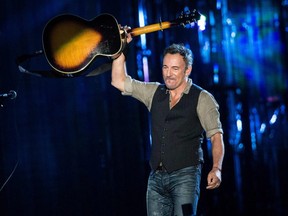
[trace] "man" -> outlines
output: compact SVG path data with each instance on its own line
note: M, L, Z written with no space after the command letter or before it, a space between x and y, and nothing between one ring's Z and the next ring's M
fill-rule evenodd
M200 191L201 172L203 160L203 154L201 146L203 138L203 133L205 130L207 138L211 140L212 148L213 163L212 168L207 177L207 189L214 189L220 186L221 180L221 173L224 151L223 133L218 110L218 105L214 98L210 93L193 83L189 76L192 70L193 58L192 51L184 46L179 44L173 44L165 49L163 57L162 74L165 85L158 83L146 82L141 82L134 79L127 75L125 60L125 56L123 53L112 62L112 85L121 91L123 95L130 95L145 104L151 114L152 138L152 145L150 161L151 168L151 172L149 176L146 196L148 216L173 215L173 216L192 215L196 215ZM132 40L131 36L127 34L128 42Z

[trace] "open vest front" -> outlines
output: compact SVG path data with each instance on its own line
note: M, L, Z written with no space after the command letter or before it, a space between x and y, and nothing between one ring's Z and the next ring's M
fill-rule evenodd
M152 130L152 145L150 163L152 169L156 170L161 161L168 172L180 169L186 167L198 164L203 161L203 153L201 145L203 140L203 132L204 132L197 114L197 107L199 95L202 89L193 83L188 94L184 94L178 103L170 110L169 105L169 93L164 85L160 85L156 91L153 98L151 110Z

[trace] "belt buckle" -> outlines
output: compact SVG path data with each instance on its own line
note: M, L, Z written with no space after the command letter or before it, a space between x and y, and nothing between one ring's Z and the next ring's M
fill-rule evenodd
M165 169L162 163L161 162L157 168L157 170L163 172L161 171L165 171Z

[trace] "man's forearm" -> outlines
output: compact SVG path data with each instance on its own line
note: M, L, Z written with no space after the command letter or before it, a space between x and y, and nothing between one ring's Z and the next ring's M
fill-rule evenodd
M222 165L225 152L224 147L223 137L221 133L215 133L211 138L212 148L213 166L214 167L220 169L218 170L222 170Z
M113 60L112 67L112 72L111 76L112 80L111 79L111 84L118 89L123 92L124 90L124 85L127 74L126 70L125 57L122 53L117 59Z

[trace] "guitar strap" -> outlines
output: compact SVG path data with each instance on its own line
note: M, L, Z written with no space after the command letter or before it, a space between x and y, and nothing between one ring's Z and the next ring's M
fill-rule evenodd
M87 73L77 74L77 76L76 76L72 74L61 74L55 70L52 69L48 70L35 70L27 69L30 67L26 66L28 65L24 66L25 62L26 64L31 60L36 57L42 56L44 54L43 50L39 50L31 54L25 54L17 57L16 60L16 64L20 72L26 74L40 77L53 78L70 78L82 76L90 77L92 76L96 76L108 71L111 70L112 66L112 59L107 58L107 61L94 69L91 71Z

